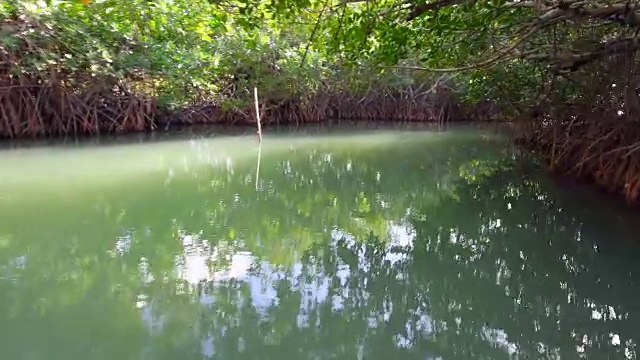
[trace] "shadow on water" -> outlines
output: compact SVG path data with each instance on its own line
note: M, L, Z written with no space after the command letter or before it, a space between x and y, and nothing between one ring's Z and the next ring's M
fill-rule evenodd
M263 152L257 182L255 159L194 168L180 176L126 181L121 188L97 188L65 206L44 197L34 203L0 207L0 302L0 348L12 359L284 359L532 359L634 359L639 338L640 290L636 260L640 254L640 244L634 241L639 226L633 214L603 204L598 197L582 192L562 192L546 178L522 165L515 150L485 140L453 137L442 142L408 142L404 146L344 147L318 144L283 152Z
M66 148L117 146L121 145L144 144L159 142L163 143L199 139L206 139L226 137L252 137L257 139L255 128L250 126L236 126L194 125L177 130L133 133L118 135L86 136L54 138L26 139L17 139L0 141L0 150L61 147ZM272 127L264 127L263 132L266 138L275 136L279 138L286 137L298 138L304 135L356 135L371 134L372 131L379 130L386 132L390 130L444 132L452 130L461 131L471 131L479 129L489 130L493 133L508 133L508 127L500 124L452 124L412 123L361 122L345 121L344 122L307 124L297 126L287 125Z

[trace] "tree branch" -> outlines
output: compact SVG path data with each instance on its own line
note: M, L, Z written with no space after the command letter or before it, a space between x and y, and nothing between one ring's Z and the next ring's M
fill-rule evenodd
M566 51L555 56L552 54L539 54L526 57L526 59L545 62L555 63L555 67L558 72L572 72L576 71L583 66L598 60L615 55L635 52L640 49L640 38L636 37L612 40L596 45L591 51L579 53L574 53Z
M436 0L438 1L416 5L413 9L407 16L406 20L410 21L422 15L428 11L450 6L460 4L467 2L472 3L477 0Z

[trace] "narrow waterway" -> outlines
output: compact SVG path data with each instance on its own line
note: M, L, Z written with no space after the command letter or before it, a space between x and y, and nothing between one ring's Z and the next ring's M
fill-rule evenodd
M268 133L260 146L253 135L168 136L151 141L125 140L103 143L5 146L0 155L0 358L9 360L242 359L433 359L635 359L640 335L640 216L610 199L586 189L561 187L537 170L492 131L468 128L439 131L400 128L378 129L341 128L333 131L300 131Z

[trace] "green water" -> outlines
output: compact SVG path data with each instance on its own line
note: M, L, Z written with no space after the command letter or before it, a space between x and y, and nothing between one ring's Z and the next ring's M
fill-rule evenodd
M268 134L260 148L253 136L168 137L161 140L4 149L0 154L0 360L250 359L635 359L640 333L640 245L638 216L606 197L575 187L561 187L520 160L518 152L488 131L465 129L444 132L358 129L345 131Z

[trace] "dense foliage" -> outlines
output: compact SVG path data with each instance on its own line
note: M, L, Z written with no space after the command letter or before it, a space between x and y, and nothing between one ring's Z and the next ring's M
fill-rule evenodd
M504 104L539 98L541 85L549 81L549 66L558 71L575 70L596 60L633 51L639 46L634 34L640 15L634 5L625 3L606 5L588 1L563 1L445 0L431 1L277 0L265 2L239 1L117 1L13 0L1 4L0 11L3 25L0 37L3 50L15 49L23 40L28 43L27 52L15 66L14 71L25 72L40 71L80 72L87 75L126 79L140 91L158 96L164 101L175 105L224 95L238 95L257 85L266 93L277 97L294 94L299 95L338 86L369 87L375 72L379 81L397 85L415 81L417 77L428 76L426 71L450 73L467 69L462 75L458 74L457 91L475 98L500 97ZM400 72L383 66L405 67Z
M168 1L150 2L138 0L130 2L112 1L98 1L87 5L74 1L20 1L4 4L1 16L5 16L2 38L2 46L10 50L27 43L29 51L14 64L14 72L41 73L55 72L103 78L125 80L139 91L156 96L174 105L229 92L230 76L241 74L254 76L252 85L263 85L276 90L309 83L317 75L308 71L292 72L297 68L290 63L299 60L301 52L293 46L306 32L304 25L279 28L267 20L259 29L254 28L248 17L242 17L243 10L238 8L235 16L229 16L224 6L210 4L206 1ZM269 79L276 80L281 84L259 84L266 74L278 72L279 67L291 71ZM314 52L307 57L310 64L318 62Z
M428 58L430 63L451 64L462 61L463 55L441 44L449 40L441 33L453 25L445 21L430 33L421 29L427 18L411 25L383 18L378 14L396 10L390 1L373 4L320 1L225 2L191 1L98 1L94 2L21 0L3 3L0 13L3 25L0 36L3 53L18 53L11 63L13 73L44 74L55 72L86 81L87 77L126 81L131 88L143 93L156 96L166 105L182 105L221 97L243 99L255 85L269 96L277 98L338 90L363 91L375 86L419 85L418 80L435 79L430 74L378 67ZM455 46L473 51L468 43Z

